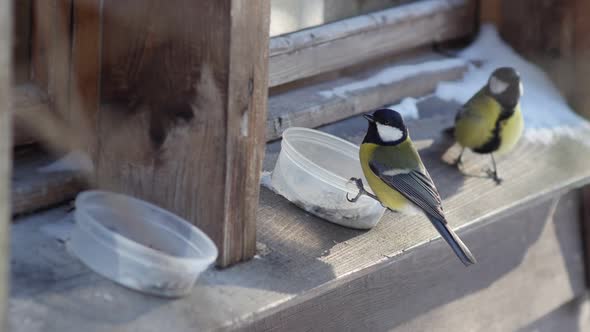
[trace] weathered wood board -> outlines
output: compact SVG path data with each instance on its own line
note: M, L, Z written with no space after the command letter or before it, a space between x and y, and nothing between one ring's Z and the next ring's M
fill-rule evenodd
M97 184L100 188L128 194L153 202L178 214L202 228L219 246L218 264L225 266L251 258L255 252L255 215L258 199L259 172L264 153L264 131L268 86L268 38L270 2L266 0L241 1L225 0L215 2L184 0L177 1L174 6L163 0L139 0L127 1L107 0L102 2L102 37L101 106L97 116L98 138L96 161Z
M10 210L10 180L12 169L11 160L12 138L12 116L11 107L13 72L12 62L13 42L12 30L13 20L13 1L2 1L0 4L0 331L5 331L8 326L8 320L10 280L10 221L11 217Z
M274 38L270 42L270 61L269 66L271 87L342 68L390 54L398 53L435 42L469 36L474 28L475 18L474 0L428 0L415 2L397 7L344 20Z
M448 124L449 117L436 117L436 112L425 110L424 114L435 115L429 119L410 123L410 129L441 193L450 222L473 250L480 263L469 269L464 268L425 219L387 213L375 229L365 232L347 229L319 220L266 189L262 189L258 215L258 256L252 261L224 270L208 270L189 297L172 302L142 295L119 287L89 272L65 252L62 244L40 229L64 217L62 211L52 211L44 216L33 216L17 224L15 232L20 239L13 258L22 281L13 290L11 302L13 327L28 320L28 332L43 329L74 330L80 325L95 331L159 331L172 328L178 331L242 328L248 330L347 328L396 328L401 331L419 327L433 327L435 319L448 327L458 327L456 311L467 312L467 323L477 331L494 327L512 329L529 326L585 292L583 259L579 223L579 204L576 193L563 194L590 182L587 158L590 147L574 139L563 137L548 145L524 140L514 153L499 162L501 174L507 180L499 187L489 179L467 177L439 160L449 142L432 143L433 135ZM366 124L360 116L321 128L358 143L361 139ZM489 160L466 155L466 172L478 174ZM266 168L271 170L279 142L268 145ZM49 260L32 259L28 248L41 248ZM507 319L495 321L492 313L502 313ZM40 273L29 273L32 266L40 267ZM42 275L51 275L50 281Z
M354 16L365 14L374 11L381 10L409 2L414 0L271 0L271 18L270 35L273 36L289 33Z
M82 177L71 171L66 171L44 172L43 168L51 164L56 159L50 157L43 152L34 147L17 150L14 154L14 170L12 176L12 213L16 215L33 212L45 208L60 204L74 198L77 193L84 187Z
M403 59L364 71L346 75L338 79L327 82L316 84L274 95L269 98L269 106L266 128L266 140L273 140L281 137L282 132L289 127L305 127L314 128L340 120L381 107L391 105L407 97L420 97L433 92L440 81L452 81L461 78L467 69L467 64L457 59L449 59L429 52ZM426 66L421 70L418 65ZM412 70L408 70L412 66L417 66ZM431 66L436 63L440 65Z

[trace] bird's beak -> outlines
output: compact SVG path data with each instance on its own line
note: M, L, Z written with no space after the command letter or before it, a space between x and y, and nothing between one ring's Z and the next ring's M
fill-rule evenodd
M369 114L365 114L362 116L370 122L375 122L375 120L373 116L374 115Z

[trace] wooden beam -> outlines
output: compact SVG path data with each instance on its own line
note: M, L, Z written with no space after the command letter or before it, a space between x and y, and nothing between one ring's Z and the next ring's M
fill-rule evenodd
M275 36L292 32L360 15L396 6L400 4L408 2L413 0L271 0L271 18L270 35Z
M270 44L270 83L271 87L342 68L387 55L397 53L424 45L467 36L472 33L475 13L474 0L428 0L413 3L340 21L278 37L272 38Z
M11 152L12 148L12 120L11 109L12 63L13 38L12 34L13 28L12 1L1 1L0 4L0 331L6 331L8 327L8 301L10 285L10 222L11 218L10 195L10 187L12 156Z
M32 147L30 148L18 149L15 153L13 162L14 168L11 187L12 199L12 214L15 215L27 214L65 202L74 198L81 190L85 188L83 177L73 171L61 170L56 170L50 171L45 168L55 162L55 158L52 158L38 149Z
M344 119L379 107L391 105L407 97L420 97L433 92L440 81L451 81L461 78L467 68L467 64L459 60L446 58L430 53L423 53L419 55L413 54L411 58L394 62L350 75L345 75L338 79L327 82L311 85L272 96L269 100L269 109L266 127L266 136L268 140L280 138L284 130L290 127L303 127L314 128ZM409 70L412 66L416 66L414 70Z
M29 126L18 116L23 113L42 114L47 114L51 112L47 96L36 86L32 84L21 84L14 87L12 99L14 116L13 120L14 122L13 134L14 138L13 142L15 146L27 145L35 142L37 138L33 135L34 131L31 131Z
M32 80L43 90L47 92L52 109L62 118L68 119L69 80L70 76L71 31L71 20L72 0L32 0L33 12L32 62Z
M101 86L101 108L98 115L98 136L100 143L97 159L97 179L99 187L122 192L146 199L177 213L199 226L212 237L220 250L219 265L225 266L253 257L255 248L255 218L260 170L264 149L264 126L266 114L269 12L269 0L240 1L236 0L208 1L178 0L174 6L163 0L138 0L128 1L104 0L103 5L103 30Z
M31 29L32 21L31 0L19 0L14 2L13 7L14 14L13 27L14 36L13 51L14 66L13 64L14 74L14 83L18 84L26 82L30 79L30 63Z
M581 190L580 195L581 217L581 225L583 241L584 249L585 262L586 274L586 284L589 289L590 287L590 185Z

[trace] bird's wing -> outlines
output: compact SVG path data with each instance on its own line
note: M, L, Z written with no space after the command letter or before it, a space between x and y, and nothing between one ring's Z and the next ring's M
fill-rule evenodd
M373 159L369 164L372 171L376 175L383 181L403 195L407 199L431 216L446 222L441 203L441 198L434 184L427 171L423 171L415 169L404 171L397 171L393 170L385 164Z

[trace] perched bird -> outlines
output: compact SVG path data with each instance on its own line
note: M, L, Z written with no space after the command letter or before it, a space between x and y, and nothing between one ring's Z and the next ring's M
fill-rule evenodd
M492 160L493 170L488 170L488 175L494 179L498 184L502 181L498 175L494 154L502 154L510 151L515 146L522 134L524 125L523 117L520 108L520 99L523 94L523 86L519 74L514 68L503 67L495 70L491 75L486 85L469 100L458 112L455 119L455 126L450 130L458 144L462 147L460 155L455 162L455 166L460 166L465 148L470 148L474 153L485 154L490 154Z
M462 262L467 265L476 263L476 259L448 224L443 211L439 194L410 137L401 115L396 111L388 109L376 110L372 115L364 115L369 123L368 130L360 149L360 160L362 169L370 187L376 196L365 191L361 180L354 179L359 189L359 195L350 201L355 201L363 194L368 195L380 201L385 207L399 212L413 214L417 212L423 212Z

